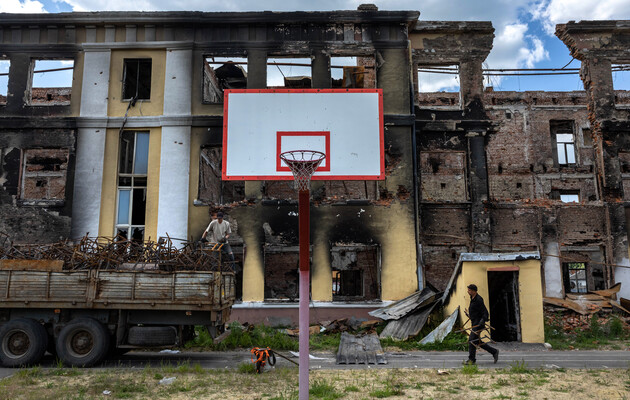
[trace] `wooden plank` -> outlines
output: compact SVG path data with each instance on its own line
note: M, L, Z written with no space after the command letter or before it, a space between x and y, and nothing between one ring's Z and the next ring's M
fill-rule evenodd
M543 299L544 303L553 305L572 310L582 315L588 314L588 311L584 309L581 305L572 300L568 299L562 299L556 298L544 297Z
M622 296L619 300L619 304L627 310L630 310L630 300L623 298Z
M592 293L593 294L588 293L590 294L566 294L566 298L573 300L586 300L590 301L594 300L597 301L601 301L605 300L604 296L602 296L598 294Z
M630 315L630 308L627 308L623 306L619 303L613 300L610 301L612 308L614 309L620 310L622 311L629 315Z
M615 294L619 292L621 287L621 283L619 282L614 285L608 289L596 291L591 292L600 295L607 298L610 298Z
M0 260L0 270L19 270L24 271L28 270L43 271L62 272L64 261L62 260L34 260L12 259L6 259L4 260Z

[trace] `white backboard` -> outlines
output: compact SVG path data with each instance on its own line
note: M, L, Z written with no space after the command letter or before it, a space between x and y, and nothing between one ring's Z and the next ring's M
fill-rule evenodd
M382 89L269 89L249 90L225 90L224 98L223 155L222 180L292 180L293 175L279 157L280 153L293 150L316 150L324 153L326 157L313 176L312 180L381 180L385 178L384 159Z

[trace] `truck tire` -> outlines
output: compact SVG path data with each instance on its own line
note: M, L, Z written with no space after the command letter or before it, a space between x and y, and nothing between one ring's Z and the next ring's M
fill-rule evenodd
M5 323L0 329L0 362L5 367L20 367L34 364L40 361L46 350L48 343L48 337L45 328L39 323L31 319L16 319Z
M155 346L174 345L177 341L177 331L175 327L171 326L161 326L157 327L151 326L135 326L129 329L128 338L128 343L132 345L141 346Z
M69 324L62 328L57 339L56 348L58 357L67 365L77 367L89 367L98 363L104 359L108 352L110 341L110 335L106 328L99 322L90 318L79 318L71 321Z

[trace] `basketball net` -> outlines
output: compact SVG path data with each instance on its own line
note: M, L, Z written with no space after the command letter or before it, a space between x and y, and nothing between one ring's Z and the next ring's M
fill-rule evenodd
M301 150L295 150L293 151L288 151L280 154L280 158L290 169L294 176L294 187L299 191L305 191L310 189L311 176L325 158L325 154L319 151Z

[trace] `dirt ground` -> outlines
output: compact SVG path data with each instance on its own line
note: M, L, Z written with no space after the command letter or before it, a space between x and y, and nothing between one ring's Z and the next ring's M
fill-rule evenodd
M406 369L319 370L311 372L311 399L365 399L378 398L401 399L558 399L630 399L630 369L584 370L543 370L522 368L517 365L507 369L483 370L468 367L448 370ZM134 371L126 369L86 370L59 368L44 370L38 368L21 370L11 377L0 381L0 399L186 399L213 399L282 400L297 399L297 368L268 368L261 375L233 370L204 370L198 366L181 365L177 367L149 368ZM162 379L175 377L171 384L159 384Z

